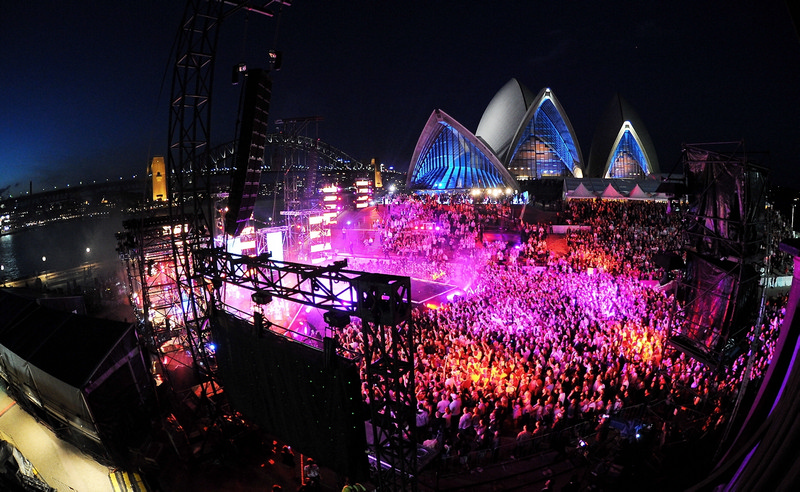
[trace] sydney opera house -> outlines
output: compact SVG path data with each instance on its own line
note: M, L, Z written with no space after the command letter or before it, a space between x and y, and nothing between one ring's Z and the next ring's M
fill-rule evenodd
M551 177L566 178L641 179L660 172L656 153L649 135L636 111L619 94L614 97L598 125L591 146L588 163L585 159L572 125L563 107L550 88L544 88L536 95L517 80L512 78L495 95L486 108L474 134L444 111L438 109L433 111L420 135L408 170L407 185L410 190L435 191L498 188L520 192L522 182Z

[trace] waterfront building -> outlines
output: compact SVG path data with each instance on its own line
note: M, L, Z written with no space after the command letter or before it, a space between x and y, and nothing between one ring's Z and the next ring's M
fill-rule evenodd
M434 110L421 133L409 166L406 183L409 189L435 191L489 188L520 191L524 182L549 178L569 178L642 179L660 172L656 153L649 135L640 117L628 102L616 95L601 119L594 137L588 165L584 159L575 131L562 105L551 88L544 88L535 94L513 77L496 93L487 106L474 134L441 109Z
M593 138L589 156L588 173L590 177L608 178L640 179L660 172L657 155L650 136L637 112L621 95L615 94L600 120Z

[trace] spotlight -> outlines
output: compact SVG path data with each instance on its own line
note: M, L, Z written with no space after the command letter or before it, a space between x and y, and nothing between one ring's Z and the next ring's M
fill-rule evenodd
M272 301L272 295L265 291L260 290L252 294L251 298L254 303L259 305L263 305L268 304Z
M329 326L339 328L343 328L349 324L351 320L350 315L346 312L335 310L330 310L332 311L324 312L323 319Z

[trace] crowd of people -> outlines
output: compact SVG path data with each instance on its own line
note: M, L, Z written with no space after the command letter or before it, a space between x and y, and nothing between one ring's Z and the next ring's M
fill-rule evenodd
M350 267L430 279L436 272L447 271L445 281L465 281L454 265L464 265L470 273L471 292L435 309L414 309L412 318L415 334L415 391L418 404L416 423L420 443L448 454L461 456L472 451L496 449L502 437L513 437L522 444L539 435L582 422L607 423L609 417L636 405L658 405L662 422L678 421L684 413L707 429L719 429L729 419L730 406L744 378L760 379L768 365L785 311L785 296L770 300L761 322L754 325L748 337L748 349L720 370L671 347L667 342L676 303L670 292L655 287L664 270L654 262L656 253L679 249L680 223L664 203L586 200L569 202L565 223L584 226L568 235L566 253L556 255L548 248L549 226L516 220L514 227L520 242L484 240L488 228L508 228L513 221L508 207L474 207L464 203L443 205L431 197L398 200L380 225L383 246L393 258L356 260ZM364 341L358 319L336 334L341 345L357 352ZM368 398L370 389L364 385L364 398Z
M654 259L660 253L676 251L681 248L680 214L671 213L667 202L645 201L585 200L572 200L565 203L565 221L569 224L579 224L589 227L570 230L567 238L570 249L569 260L576 268L597 267L617 275L631 276L644 280L659 280L663 274L663 269Z
M377 272L389 270L393 273L446 283L469 283L470 272L474 271L471 265L484 261L484 231L488 228L503 228L512 226L510 207L503 205L487 205L475 206L468 200L468 196L452 198L447 204L440 203L435 196L422 195L412 197L400 196L387 206L381 218L374 224L382 252L380 258L367 261L354 260L358 267Z

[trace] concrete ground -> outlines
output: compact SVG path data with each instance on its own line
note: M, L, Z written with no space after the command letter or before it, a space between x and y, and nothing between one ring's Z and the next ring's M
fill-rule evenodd
M8 437L8 441L15 446L33 465L48 485L60 491L64 490L80 492L100 492L113 490L108 474L113 471L83 454L78 449L55 436L53 432L41 425L29 414L22 409L0 388L0 430Z

